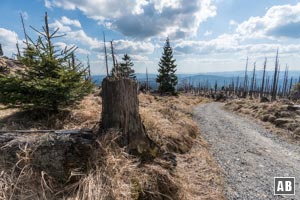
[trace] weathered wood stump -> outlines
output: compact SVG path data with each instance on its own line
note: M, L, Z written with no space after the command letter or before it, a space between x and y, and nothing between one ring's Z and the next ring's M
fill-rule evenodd
M146 133L144 125L142 123L141 118L139 114L139 104L138 97L137 84L134 80L127 78L116 78L108 77L103 80L102 85L102 112L101 131L102 135L106 130L111 129L116 129L120 131L120 136L118 140L119 144L123 147L126 147L129 153L136 154L142 154L149 153L153 154L157 150L154 143L148 136Z

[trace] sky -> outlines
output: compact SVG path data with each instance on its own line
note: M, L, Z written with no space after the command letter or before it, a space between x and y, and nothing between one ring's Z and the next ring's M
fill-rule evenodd
M274 66L276 53L278 48L281 68L288 66L290 70L300 70L300 1L291 0L146 0L12 0L1 0L0 39L4 53L8 57L12 57L16 52L16 43L23 47L24 35L20 18L20 12L24 19L26 30L32 39L36 39L37 33L29 26L42 30L44 13L47 12L49 17L49 25L52 30L59 28L59 33L67 36L55 39L55 45L59 49L74 45L78 47L76 57L86 65L88 56L90 60L92 75L106 74L104 54L103 31L106 36L106 46L110 48L110 41L113 41L117 60L121 61L122 56L126 53L131 57L134 63L134 68L137 73L145 73L147 67L149 73L157 73L158 65L166 38L169 37L177 67L177 73L197 73L244 70L247 57L249 57L249 67L256 65L258 70L263 68L264 58L268 59L267 69L271 70ZM110 55L108 55L109 67L112 66Z

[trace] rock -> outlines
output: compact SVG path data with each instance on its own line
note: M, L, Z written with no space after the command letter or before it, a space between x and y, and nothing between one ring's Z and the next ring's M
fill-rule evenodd
M276 102L278 102L282 104L291 105L293 105L293 101L292 103L289 99L281 99Z
M273 123L276 119L276 117L272 115L270 115L268 119L268 121Z
M283 127L282 126L287 123L292 123L295 121L293 119L287 118L277 118L276 120L275 118L274 124L279 127Z
M292 93L290 97L293 101L295 101L300 99L300 93L297 91L296 91Z
M266 97L261 97L260 100L261 103L269 102L269 99Z
M293 123L289 123L285 124L285 126L288 130L293 131L298 128L300 124L296 122L291 122Z
M294 138L296 139L300 139L300 127L299 127L295 129L293 133Z
M278 116L284 118L290 118L294 116L295 114L291 112L287 111L282 111L278 113Z
M287 109L289 105L280 105L278 109L279 110L283 111L287 111L289 109ZM272 110L272 107L271 108Z
M216 96L215 101L225 101L226 100L226 96L222 93L218 93Z
M32 134L34 133L0 133L0 169L11 169L19 161L19 166L26 165L28 161L32 165L34 170L40 172L42 170L59 182L63 182L67 181L71 174L71 172L77 169L81 172L85 172L88 165L88 160L91 154L92 147L95 141L95 134L90 132L70 130L70 131L59 132L55 133L51 132L48 133L44 132Z
M300 110L300 105L288 105L287 110L294 111Z
M241 109L243 107L240 105L232 105L231 108L233 111L237 111Z
M264 116L263 114L260 118L260 120L265 121L263 122L269 121L269 117L272 115L266 114Z

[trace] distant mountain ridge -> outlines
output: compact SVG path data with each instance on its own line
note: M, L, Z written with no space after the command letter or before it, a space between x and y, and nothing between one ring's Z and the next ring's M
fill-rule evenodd
M208 83L212 88L216 81L220 85L229 85L233 80L236 84L238 78L240 83L244 81L245 71L232 71L230 72L213 72L194 74L177 74L178 78L178 85L181 86L183 82L190 84L196 87L200 84ZM157 74L148 74L149 84L152 88L157 89L156 78ZM289 71L289 78L293 76L293 82L298 81L300 76L300 71ZM91 79L98 85L100 85L105 75L93 75ZM136 75L138 81L142 82L146 82L146 74L138 73ZM256 81L261 82L263 71L259 69L256 73ZM279 85L281 85L283 81L284 75L284 71L280 71L279 78ZM274 75L274 71L266 71L266 78L268 75L271 81ZM247 75L249 80L251 79L253 71L248 71Z

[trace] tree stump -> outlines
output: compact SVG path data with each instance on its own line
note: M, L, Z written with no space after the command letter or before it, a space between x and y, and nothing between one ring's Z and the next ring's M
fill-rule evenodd
M101 128L102 135L109 129L116 129L120 131L120 136L118 139L119 146L126 147L129 153L141 155L142 154L156 154L157 150L153 141L147 135L139 113L139 106L137 86L137 82L131 79L127 78L118 78L108 77L103 80L102 85L102 115Z

